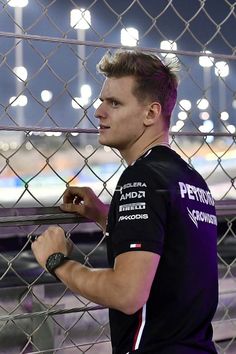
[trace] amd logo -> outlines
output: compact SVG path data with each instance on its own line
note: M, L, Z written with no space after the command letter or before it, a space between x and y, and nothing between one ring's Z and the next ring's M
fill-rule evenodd
M137 191L132 191L134 192L125 193L121 195L120 201L122 200L133 199L138 198L138 199L146 197L145 196L145 191L141 191L135 192Z

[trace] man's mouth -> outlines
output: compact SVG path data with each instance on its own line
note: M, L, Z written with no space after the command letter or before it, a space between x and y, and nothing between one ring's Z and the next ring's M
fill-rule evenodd
M101 124L98 128L100 130L105 130L110 128L111 127L107 126Z

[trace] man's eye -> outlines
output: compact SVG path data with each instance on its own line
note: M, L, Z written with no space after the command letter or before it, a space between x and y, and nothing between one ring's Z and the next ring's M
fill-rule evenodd
M112 101L111 103L112 107L117 107L119 103L116 101Z

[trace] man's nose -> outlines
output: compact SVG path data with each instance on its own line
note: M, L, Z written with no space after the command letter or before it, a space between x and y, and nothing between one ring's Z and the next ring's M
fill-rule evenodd
M95 117L99 119L107 117L106 116L106 115L103 105L103 103L101 103L98 107L95 112Z

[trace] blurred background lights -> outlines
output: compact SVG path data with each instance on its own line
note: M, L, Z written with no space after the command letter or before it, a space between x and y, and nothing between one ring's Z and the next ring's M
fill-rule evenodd
M214 59L213 57L209 57L209 56L204 55L199 57L199 62L200 66L207 68L211 67L212 65L213 67ZM203 53L207 54L211 54L211 51L206 51Z
M228 64L224 61L220 61L215 63L215 75L218 76L223 77L227 77L229 74L229 68Z
M92 90L90 85L86 84L85 84L83 85L82 85L80 90L81 94L81 97L86 98L90 98L92 94Z
M177 49L177 43L171 40L163 40L165 41L161 41L160 45L160 49L161 49L172 51L176 51ZM173 53L161 53L162 56L166 58L174 58L177 56Z
M86 10L83 8L79 9L75 9L71 10L70 15L70 26L74 28L75 29L83 29L81 30L89 29L91 25L91 16L90 11Z
M93 107L96 109L101 105L102 101L99 99L98 99L93 103Z
M236 127L233 125L227 125L227 131L228 129L229 133L234 134L236 131Z
M207 120L203 122L203 127L204 125L205 132L212 132L214 127L214 124L212 120Z
M28 5L28 0L10 0L6 3L10 6L13 7L24 7Z
M74 98L71 102L72 107L75 109L82 109L84 105L85 106L87 103L88 105L88 97L74 97Z
M41 98L43 102L48 102L52 99L53 95L51 91L47 90L43 90L41 93Z
M185 99L181 99L183 100L180 100L179 105L180 109L184 111L189 111L191 109L192 105L191 106L191 101Z
M200 118L200 119L204 120L208 120L210 116L208 112L204 111L205 112L200 112L199 116Z
M183 127L184 127L184 122L182 120L178 120L176 123L177 128L180 129Z
M229 113L225 111L224 111L220 113L220 119L224 121L228 120L229 118Z
M16 75L17 80L22 81L26 81L28 74L27 69L23 66L17 66L19 67L14 67L13 71Z
M121 39L121 44L125 46L129 46L133 47L137 46L137 43L139 39L139 32L136 28L130 27L126 28L121 29L121 36L120 41Z
M14 106L18 106L23 107L27 105L28 101L27 97L24 95L20 95L20 96L16 98L16 96L12 96L9 100L9 104L14 107Z
M178 113L178 116L179 120L186 120L188 116L187 112L183 111L182 111Z
M197 102L197 106L200 110L204 110L208 108L209 107L209 103L207 99L205 98L200 98L202 99L198 99Z
M89 144L85 146L85 149L87 153L92 153L94 150L93 146L90 144Z

